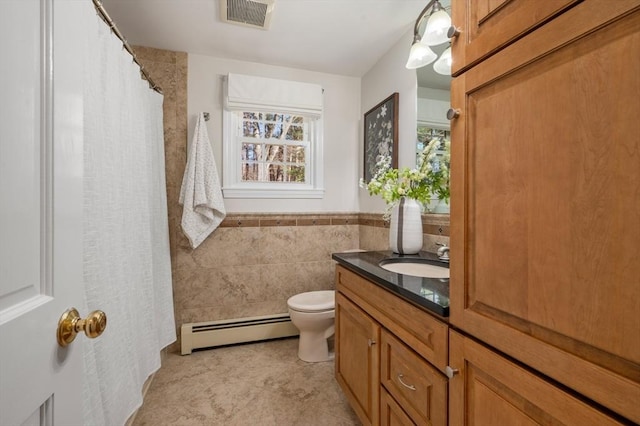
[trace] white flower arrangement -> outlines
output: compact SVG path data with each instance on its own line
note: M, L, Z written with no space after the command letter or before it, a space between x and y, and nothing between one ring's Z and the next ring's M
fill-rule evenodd
M417 167L411 170L407 167L396 169L391 167L391 158L387 155L379 155L376 164L376 171L371 180L367 183L361 177L359 186L367 189L370 195L380 195L389 207L384 217L388 218L392 207L403 197L414 199L424 205L428 203L434 195L448 203L450 196L449 184L450 146L450 140L444 140L444 150L441 150L441 139L432 139L420 154Z

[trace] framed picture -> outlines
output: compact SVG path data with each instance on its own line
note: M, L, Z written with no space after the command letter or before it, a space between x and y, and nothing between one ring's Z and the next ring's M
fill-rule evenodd
M398 102L399 94L396 92L378 104L364 115L364 181L368 183L376 172L376 164L381 156L387 156L391 158L391 166L397 169L398 145Z

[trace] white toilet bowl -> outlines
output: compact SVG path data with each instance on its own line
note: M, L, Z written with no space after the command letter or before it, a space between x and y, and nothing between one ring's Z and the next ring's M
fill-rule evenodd
M328 291L315 291L298 294L289 298L287 302L292 323L297 327L300 333L298 356L301 360L308 362L321 362L333 359L333 354L329 354L327 339L334 334L335 302L335 293L332 289Z

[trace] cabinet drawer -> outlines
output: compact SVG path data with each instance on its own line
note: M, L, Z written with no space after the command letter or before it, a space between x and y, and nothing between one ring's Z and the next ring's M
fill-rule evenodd
M452 5L452 22L461 32L458 38L453 40L452 47L454 61L452 65L452 73L456 75L486 57L521 37L530 31L543 24L582 0L546 0L542 1L520 0L453 0Z
M344 294L368 313L377 321L401 339L420 355L432 363L438 369L444 373L448 360L448 325L421 309L404 300L398 296L337 264L336 269L336 289Z
M388 393L381 385L380 390L380 401L381 405L380 410L380 426L414 426L415 424L392 397Z
M439 372L391 334L383 329L381 333L381 366L380 377L381 383L400 404L414 421L417 425L447 425L447 379Z

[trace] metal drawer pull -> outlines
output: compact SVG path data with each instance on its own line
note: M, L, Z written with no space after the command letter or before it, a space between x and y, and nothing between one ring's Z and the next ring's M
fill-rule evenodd
M371 347L375 344L376 344L376 341L372 339L368 339L368 346Z
M404 377L403 374L398 374L397 377L398 381L404 386L409 389L413 391L415 391L417 390L415 386L413 385L408 385L401 379Z

